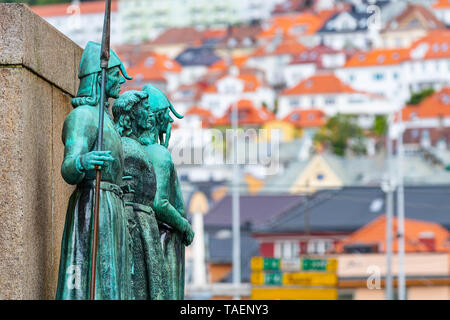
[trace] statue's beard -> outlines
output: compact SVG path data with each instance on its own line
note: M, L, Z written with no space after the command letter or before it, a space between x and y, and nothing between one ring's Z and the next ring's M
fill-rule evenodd
M141 144L145 145L149 145L155 142L154 140L155 138L153 131L154 130L148 129L140 129L142 130L140 135L138 139Z

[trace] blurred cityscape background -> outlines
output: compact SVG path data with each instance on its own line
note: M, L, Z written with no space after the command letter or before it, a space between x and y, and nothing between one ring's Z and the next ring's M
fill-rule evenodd
M196 237L186 254L186 298L193 299L259 298L265 299L450 299L450 28L450 0L399 1L328 0L120 0L112 2L111 43L134 79L125 84L125 90L140 89L146 83L153 83L166 92L178 112L185 115L185 119L175 121L170 145ZM101 41L105 1L62 2L55 0L29 0L32 10L82 47L90 40ZM218 139L218 135L233 127L233 115L240 133L236 140ZM241 160L238 165L231 165L235 153Z

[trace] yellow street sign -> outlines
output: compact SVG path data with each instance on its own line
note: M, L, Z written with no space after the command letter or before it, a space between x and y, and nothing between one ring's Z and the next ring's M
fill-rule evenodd
M291 285L312 286L336 286L338 282L338 276L334 273L330 273L308 272L302 273L283 273L282 282L283 285Z
M338 290L334 288L329 288L325 289L321 288L295 288L277 287L279 288L271 287L258 287L252 288L251 295L251 300L337 300L338 294Z
M334 273L312 272L280 273L282 272L253 272L251 275L251 284L256 285L289 285L312 286L336 286L338 282L338 276Z

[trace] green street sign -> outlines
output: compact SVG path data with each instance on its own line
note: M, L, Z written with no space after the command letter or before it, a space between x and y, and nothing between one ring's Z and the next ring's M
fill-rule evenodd
M337 272L337 258L325 258L321 259L305 258L287 259L269 258L257 257L253 257L251 261L251 271L287 271L291 272L302 271L318 271Z

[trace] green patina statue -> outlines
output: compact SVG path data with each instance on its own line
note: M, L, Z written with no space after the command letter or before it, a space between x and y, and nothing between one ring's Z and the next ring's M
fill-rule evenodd
M133 298L141 300L148 299L152 300L167 299L171 297L170 291L168 265L165 260L160 240L158 224L152 208L156 191L156 179L152 164L144 148L143 142L150 132L149 111L147 99L148 95L144 92L138 91L127 91L114 102L113 113L117 129L121 135L124 154L124 175L121 187L124 192L125 206L128 218L128 225L131 238L131 244L133 260L132 275L132 284Z
M105 108L103 142L103 151L95 151L99 118L98 110L101 78L100 65L100 45L89 41L81 58L79 73L80 83L77 96L71 100L74 109L65 119L62 136L65 152L61 170L62 175L66 182L77 186L69 200L62 242L60 266L56 299L89 299L90 274L92 257L91 256L95 169L96 164L102 169L101 183L97 265L95 299L131 299L131 281L130 277L131 255L129 251L129 237L127 227L127 220L124 209L120 185L123 174L123 152L121 138L110 116L107 108ZM110 58L107 71L106 88L106 97L118 98L121 86L125 81L124 77L131 80L119 58L114 52L110 51Z
M184 299L184 246L191 243L194 235L192 229L185 216L184 203L176 173L170 153L167 149L172 119L169 113L171 109L177 117L181 118L162 92L152 85L146 85L143 91L128 91L115 101L113 109L116 125L122 136L125 158L125 174L123 183L126 195L126 205L129 216L129 228L132 235L134 264L133 271L133 291L137 299Z
M185 248L183 248L193 242L194 233L186 217L185 207L180 185L171 155L167 148L169 142L171 126L173 120L170 116L170 110L178 118L183 118L176 111L165 95L157 88L150 84L143 86L143 91L148 94L149 109L151 113L150 119L151 129L148 135L142 140L149 158L153 165L156 177L157 188L156 190L153 207L159 222L159 226L165 259L168 264L172 297L174 299L184 299L185 255Z

